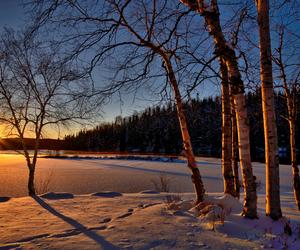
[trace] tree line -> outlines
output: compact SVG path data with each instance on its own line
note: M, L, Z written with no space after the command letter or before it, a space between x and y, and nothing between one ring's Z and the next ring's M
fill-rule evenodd
M168 103L151 107L124 118L120 116L116 117L114 122L102 123L91 129L83 129L74 134L65 136L64 141L64 148L72 150L95 151L128 152L144 152L170 154L180 154L183 148L178 119L176 116L176 108L174 103ZM189 126L189 132L191 136L192 145L196 155L200 156L215 157L221 157L222 151L221 144L222 130L221 125L222 115L221 98L219 96L200 99L192 99L184 103L184 108ZM249 116L251 155L251 160L264 162L263 121L261 104L261 93L259 89L255 92L251 92L247 93L246 98ZM279 156L282 163L291 164L289 137L289 126L286 119L288 112L282 92L275 93L276 121L278 129L278 136ZM300 130L300 118L298 117L296 128L296 135L298 135ZM297 156L299 160L299 143L296 143ZM300 104L300 95L298 94L297 99Z

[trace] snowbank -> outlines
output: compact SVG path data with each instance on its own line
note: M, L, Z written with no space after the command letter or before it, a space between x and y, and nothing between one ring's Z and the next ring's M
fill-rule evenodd
M214 219L206 213L204 217L199 214L195 214L196 209L192 199L195 194L189 193L176 194L172 193L143 193L125 194L110 192L86 195L76 195L72 196L59 193L48 193L41 197L32 198L28 197L10 199L0 204L0 216L1 220L0 233L0 249L7 249L21 248L26 249L155 249L250 249L271 248L300 249L299 228L298 222L294 220L289 221L285 218L275 222L260 214L259 220L251 220L243 218L239 215L241 208L240 202L230 196L215 193L207 196L203 207L209 211L220 212L225 212L223 221ZM290 236L286 226L290 226L292 233ZM213 228L206 225L214 224ZM215 208L211 211L209 207Z

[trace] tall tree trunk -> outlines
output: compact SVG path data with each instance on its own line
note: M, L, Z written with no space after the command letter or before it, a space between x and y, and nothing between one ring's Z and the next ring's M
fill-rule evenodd
M31 166L28 166L29 170L28 186L28 195L31 196L35 196L36 194L34 181L35 173L35 168Z
M234 99L232 95L230 94L231 110L231 114L232 134L232 160L234 176L234 184L235 188L236 196L239 200L240 197L240 183L239 179L238 160L238 153L237 134L237 129L236 114L234 104Z
M31 159L27 150L27 146L26 146L24 138L22 137L23 148L25 152L25 157L26 159L29 172L28 185L28 192L29 196L34 196L36 195L35 182L35 173L37 158L39 145L40 141L41 127L40 128L38 131L36 129L36 136L35 140L34 153L32 159Z
M295 202L298 208L299 211L300 209L300 186L299 169L297 164L296 143L296 128L297 108L295 104L295 98L293 101L293 96L292 96L290 91L289 91L285 73L284 69L282 69L282 73L284 81L284 84L285 96L288 109L288 116L290 135L290 143L291 159L291 163L293 178L293 185Z
M181 0L181 2L187 5L191 9L199 12L204 18L210 34L213 37L215 45L215 52L219 57L223 57L226 62L227 70L228 68L229 81L232 87L232 92L234 99L236 110L236 114L238 135L239 155L242 172L243 183L244 187L244 203L242 215L249 218L257 218L257 199L256 188L253 176L250 152L250 146L249 129L246 104L244 92L244 85L238 67L237 59L234 50L228 44L221 28L217 0L211 0L211 5L206 7L206 1L200 0Z
M279 169L278 145L274 101L274 93L272 71L271 49L271 45L269 23L269 0L258 0L257 2L260 48L260 76L262 84L262 103L264 127L265 149L266 175L266 215L271 217L272 219L276 220L282 217L280 202L280 192Z
M252 168L250 153L249 134L249 127L248 123L246 105L245 98L244 94L240 93L235 95L234 94L234 99L236 110L236 114L238 137L239 155L240 163L242 171L242 177L244 189L244 206L242 214L246 217L251 218L257 218L257 200L256 187L253 175Z
M290 136L290 144L291 156L291 160L293 179L293 185L295 201L299 211L300 209L300 186L299 169L297 163L296 154L295 135L295 120L291 119L289 120Z
M182 100L177 81L171 63L168 58L164 53L162 56L168 73L168 77L170 81L172 87L176 102L176 108L180 126L184 149L186 154L188 165L192 173L192 179L194 186L196 194L196 204L202 202L204 198L205 191L201 175L196 163L195 157L193 151L192 145L188 129Z
M35 164L34 166L31 162L31 159L29 153L27 149L27 144L26 146L25 140L22 133L20 131L21 137L20 135L22 145L24 152L24 154L28 169L28 181L27 185L28 189L28 195L31 196L35 196L36 194L35 186L34 182L35 172Z
M288 85L287 79L285 71L285 66L283 62L282 54L284 35L284 29L280 29L280 36L279 47L277 51L280 57L275 60L280 69L281 76L283 83L284 92L286 103L288 110L288 116L290 135L290 140L291 162L293 178L293 182L294 196L296 204L300 211L300 186L299 169L297 163L296 147L295 142L296 139L295 128L297 116L296 96L291 93L291 91L296 91L296 85L292 85L292 90Z
M225 61L222 59L220 59L220 70L222 79L221 83L222 93L222 170L224 186L224 193L230 194L234 197L236 197L234 182L234 178L232 166L232 156L231 158L232 150L232 142L231 119L231 114L230 95L228 77L228 73Z

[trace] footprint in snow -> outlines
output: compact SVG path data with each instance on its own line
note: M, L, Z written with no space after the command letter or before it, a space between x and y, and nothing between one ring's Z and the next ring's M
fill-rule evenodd
M134 210L133 208L130 208L127 210L128 211L122 214L115 218L118 219L122 219L128 217L132 215Z
M100 224L107 223L111 221L111 218L109 217L108 217L101 219L99 222Z
M116 218L119 219L125 218L132 215L132 212L127 212L123 214L121 214L121 215Z

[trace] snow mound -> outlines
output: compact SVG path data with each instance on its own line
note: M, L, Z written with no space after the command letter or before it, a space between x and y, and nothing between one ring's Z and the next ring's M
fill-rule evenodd
M223 196L219 197L217 197L207 196L205 199L206 202L211 203L218 205L224 209L227 213L241 213L242 209L242 205L238 199L228 194L224 194Z
M204 217L208 219L210 219L213 217L217 218L221 218L223 219L225 215L228 215L232 213L240 213L242 210L242 205L239 201L239 200L231 196L232 195L225 194L224 196L218 197L209 196L205 197L205 200L189 210L192 213L197 217Z
M154 190L144 190L139 193L141 194L159 194L159 192Z
M102 197L108 198L112 198L122 196L122 193L111 191L106 191L102 192L99 192L91 194L91 196Z
M236 214L241 212L242 208L242 204L240 204L239 200L230 195L226 194L224 196L218 197L207 196L204 201L191 208L188 212L192 213L195 217L199 217L204 224L203 225L210 229L215 230L217 225L224 225L226 217L233 213Z
M294 221L290 221L288 218L284 217L275 222L271 218L267 217L263 214L259 213L259 219L252 220L244 218L239 215L234 214L229 216L226 220L223 226L217 228L217 231L225 235L229 238L235 238L244 239L250 241L261 241L261 248L268 249L300 249L299 230L299 226L298 222Z
M205 202L204 202L200 204L199 204L194 211L195 211L195 215L201 219L203 221L201 222L206 222L211 229L214 229L216 223L224 225L225 216L226 212L225 212L224 208L217 204L205 204Z
M11 199L10 197L0 197L0 202L5 202Z
M70 193L61 192L63 193L48 192L50 193L46 193L40 196L41 197L45 199L55 200L62 199L73 199L74 197L74 195Z

